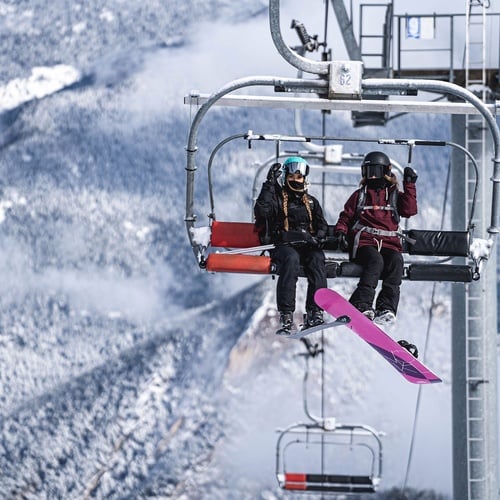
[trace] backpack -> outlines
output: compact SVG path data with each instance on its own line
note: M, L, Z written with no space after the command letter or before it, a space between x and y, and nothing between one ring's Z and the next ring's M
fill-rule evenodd
M392 215L395 222L399 225L400 217L397 206L399 192L397 188L392 190L389 194L389 203L388 208L384 208L392 211ZM357 218L354 223L354 226L359 220L359 214L365 209L374 207L365 205L366 195L366 186L361 188L360 187L356 207L356 212Z

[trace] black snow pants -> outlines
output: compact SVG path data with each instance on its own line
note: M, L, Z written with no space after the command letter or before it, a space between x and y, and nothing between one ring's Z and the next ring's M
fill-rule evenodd
M285 245L274 248L271 253L272 262L276 264L278 274L279 274L276 293L277 297L277 309L281 312L295 312L296 290L296 285L300 271L300 266L302 265L308 281L306 304L306 311L321 310L314 302L314 294L317 289L327 287L327 280L325 262L325 256L322 250L305 245L300 247L295 247Z
M404 266L402 254L392 249L382 248L380 253L376 247L368 246L364 246L358 249L355 262L361 265L363 269L358 285L349 300L355 307L362 311L372 308L377 286L379 280L382 279L382 286L375 303L375 309L380 311L389 310L396 314L399 302L400 294L400 287L402 280Z

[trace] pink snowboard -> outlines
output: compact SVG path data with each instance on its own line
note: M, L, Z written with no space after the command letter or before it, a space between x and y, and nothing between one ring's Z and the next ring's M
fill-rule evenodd
M410 353L359 311L338 293L327 288L316 290L315 299L316 304L335 318L346 316L351 320L344 325L354 332L378 352L399 372L409 381L416 384L437 383L443 381Z

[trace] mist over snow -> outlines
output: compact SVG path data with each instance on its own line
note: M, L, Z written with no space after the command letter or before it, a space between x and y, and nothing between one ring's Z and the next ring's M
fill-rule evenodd
M266 0L181 0L137 2L123 0L74 2L30 0L14 3L0 1L1 76L0 81L0 490L2 498L148 498L267 499L294 498L279 490L274 473L276 430L306 419L302 408L303 344L276 337L275 282L271 277L205 274L198 269L185 231L185 150L189 124L195 111L182 103L191 89L210 94L231 80L250 75L296 76L276 52L269 35ZM345 329L325 335L325 413L344 423L364 423L384 433L381 493L402 485L405 476L418 389L404 381L378 355ZM397 325L389 333L423 347L429 338L425 360L445 381L423 389L408 487L451 495L450 284L436 284L432 317L429 313L434 284L404 282ZM218 108L206 115L198 140L197 214L200 226L208 224L207 159L217 143L230 135L248 132L294 134L292 111ZM236 141L221 150L213 167L218 220L251 221L252 185L258 162L273 155L274 146ZM419 172L419 215L411 220L411 228L440 228L448 156L444 150L416 149L413 161ZM449 139L449 122L442 116L403 117L382 128L358 129L359 138L383 137ZM320 413L320 360L310 359L310 403L314 414ZM304 15L304 1L282 1L283 29L291 44L296 42L286 23ZM352 136L349 113L327 116L329 135ZM303 133L320 135L322 121L316 112L302 112ZM350 189L346 188L325 207L329 223L333 223ZM315 32L321 32L322 1L306 15ZM356 282L338 279L328 284L348 296ZM367 152L371 144L344 142L344 152ZM397 146L391 154L404 165L407 148ZM306 287L301 280L298 290L299 320Z

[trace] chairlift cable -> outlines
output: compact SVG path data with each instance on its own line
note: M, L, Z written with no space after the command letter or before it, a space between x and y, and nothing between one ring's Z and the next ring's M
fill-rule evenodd
M420 407L422 391L422 386L419 384L415 408L413 424L407 463L405 477L403 485L403 493L407 486L413 455L416 432L416 428ZM423 354L423 359L426 359L430 337L430 333L433 317L433 313L435 305L435 298L437 282L433 282L428 318ZM448 168L443 201L443 208L440 225L443 230L445 219L445 213L447 204L449 187L451 176L451 159L448 163Z

